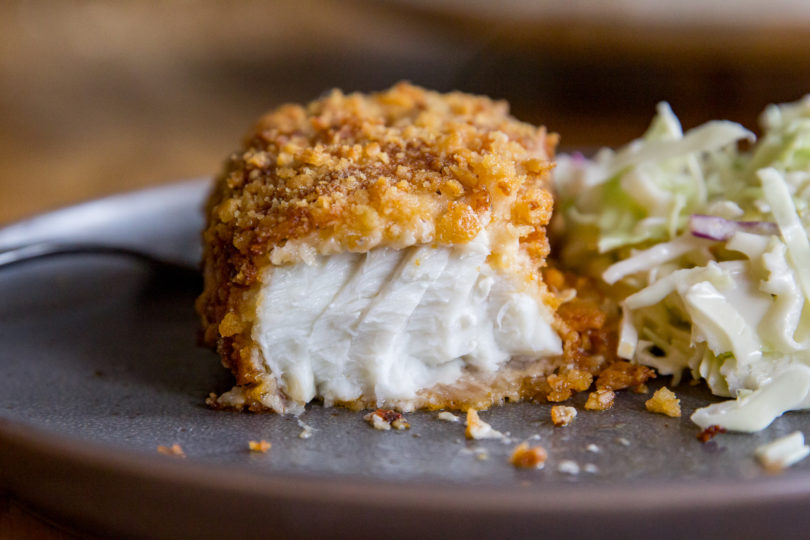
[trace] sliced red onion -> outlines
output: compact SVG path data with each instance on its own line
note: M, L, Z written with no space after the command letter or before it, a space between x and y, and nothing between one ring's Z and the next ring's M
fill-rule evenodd
M736 221L730 220L717 216L694 214L690 216L689 223L691 234L697 237L718 241L728 241L737 231L763 235L779 235L779 230L777 224L772 222L760 221Z

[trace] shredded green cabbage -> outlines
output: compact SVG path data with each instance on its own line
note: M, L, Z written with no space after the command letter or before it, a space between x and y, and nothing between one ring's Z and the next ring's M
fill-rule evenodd
M561 259L568 267L598 277L620 290L632 292L623 299L618 356L655 367L662 374L673 375L676 383L684 371L705 380L715 394L737 399L701 408L691 418L702 427L716 424L735 431L760 431L785 411L810 408L810 179L810 95L797 103L768 106L761 118L763 137L748 150L740 150L740 141L756 141L752 133L736 123L721 121L710 122L684 133L670 106L661 103L645 136L616 151L603 149L591 159L567 155L559 156L555 179L563 219ZM731 235L719 237L708 224L718 224Z

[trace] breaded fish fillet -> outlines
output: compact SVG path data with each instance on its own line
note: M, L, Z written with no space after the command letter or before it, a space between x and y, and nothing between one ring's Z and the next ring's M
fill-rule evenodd
M263 117L245 138L243 149L229 158L208 202L204 247L205 289L196 304L204 326L204 342L216 348L237 379L234 389L209 401L215 406L294 412L313 399L354 407L433 408L481 407L507 399L517 400L537 393L543 377L559 366L562 349L555 310L559 302L548 290L540 273L549 249L545 229L553 213L549 179L556 136L510 117L506 103L460 93L439 94L404 83L372 95L332 93L305 106L285 105Z

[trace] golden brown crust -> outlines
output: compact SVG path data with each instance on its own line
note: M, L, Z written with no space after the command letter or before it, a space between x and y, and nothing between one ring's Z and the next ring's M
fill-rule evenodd
M266 385L250 339L252 304L263 267L297 261L316 255L344 251L364 252L377 246L403 247L426 243L449 244L468 242L486 227L499 249L493 251L489 262L495 267L516 267L531 280L549 252L545 229L550 219L553 201L548 185L556 136L510 117L506 103L460 93L438 94L403 82L386 91L370 95L333 93L306 106L285 105L264 116L246 136L242 150L230 156L207 204L203 259L205 288L196 305L203 324L203 342L218 349L224 365L232 369L239 385Z
M646 366L631 363L620 359L601 371L596 382L597 389L619 390L628 388L641 390L647 380L655 378L655 374L654 370Z
M617 312L594 282L550 267L538 275L548 253L546 230L553 209L548 177L556 137L510 117L505 103L459 93L440 94L403 83L379 94L345 95L337 91L307 106L285 105L263 117L247 135L242 150L229 158L206 206L207 227L204 233L204 291L196 303L204 328L203 342L217 347L225 366L234 371L238 388L219 398L213 396L208 402L215 407L283 410L284 395L275 378L268 374L250 334L256 296L265 267L297 262L316 255L345 251L363 252L378 246L401 248L423 243L452 244L469 242L485 227L495 247L488 263L534 281L546 304L556 311L554 327L563 341L563 356L526 363L511 362L494 376L467 375L453 385L424 389L409 403L385 404L397 408L459 409L484 408L504 401L525 399L563 401L576 392L587 390L598 375L597 390L637 387L653 374L647 369L615 361ZM377 408L374 398L363 398L341 405L353 408Z

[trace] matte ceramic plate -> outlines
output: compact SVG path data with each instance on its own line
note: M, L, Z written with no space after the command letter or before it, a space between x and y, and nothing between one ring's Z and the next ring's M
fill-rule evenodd
M299 419L268 414L245 414L211 411L203 403L208 392L227 390L233 381L213 353L195 345L198 323L191 307L201 285L195 272L166 271L129 257L85 254L47 258L0 269L0 480L9 493L80 529L103 535L143 537L328 536L398 537L431 536L548 537L590 535L602 537L655 536L660 538L803 535L810 523L810 459L777 476L765 474L751 456L756 445L810 425L810 414L787 414L762 433L751 435L722 434L707 444L699 443L689 413L712 399L702 387L678 386L685 416L676 420L644 411L645 396L622 392L608 412L582 411L583 395L571 401L581 410L571 427L554 428L549 421L549 405L509 404L481 413L481 417L509 436L506 440L466 441L463 424L441 421L431 412L409 413L410 430L382 432L371 429L357 412L312 405ZM95 241L141 249L179 261L196 261L205 182L194 181L96 201L0 229L0 249L41 240ZM543 470L516 470L506 461L514 445L525 440L545 446L550 456ZM187 458L158 455L157 446L180 444ZM267 454L249 453L248 441L265 439L273 445ZM310 438L300 438L305 425L312 427Z

